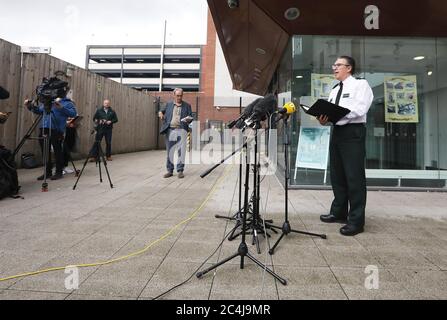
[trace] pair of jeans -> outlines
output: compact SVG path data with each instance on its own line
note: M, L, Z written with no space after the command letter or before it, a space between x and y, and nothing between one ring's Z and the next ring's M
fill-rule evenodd
M178 150L177 172L184 172L186 153L186 149L187 131L183 129L174 129L170 128L167 132L165 138L166 147L167 153L167 158L166 165L167 171L172 173L174 170L174 159L175 151Z

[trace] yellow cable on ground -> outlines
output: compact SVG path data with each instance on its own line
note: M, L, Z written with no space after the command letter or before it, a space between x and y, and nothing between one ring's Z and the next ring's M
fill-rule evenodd
M190 217L183 221L178 224L169 231L164 235L158 239L154 241L141 250L121 257L102 262L87 264L71 265L63 267L55 267L47 269L15 275L4 278L0 278L0 282L9 280L31 276L50 272L63 270L74 267L81 268L91 267L98 266L106 265L125 260L142 254L149 250L153 246L162 241L168 237L182 225L190 221L196 217L204 207L207 203L220 183L224 180L229 173L231 167L228 167L222 176L218 180L214 185L207 197L197 209L192 213Z

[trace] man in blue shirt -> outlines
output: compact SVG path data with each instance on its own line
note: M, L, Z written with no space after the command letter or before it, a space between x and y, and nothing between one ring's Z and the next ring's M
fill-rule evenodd
M67 118L77 116L77 111L75 105L70 99L64 98L57 98L52 104L49 112L47 111L42 103L36 104L29 100L25 100L25 106L32 112L36 114L43 114L39 135L40 140L39 141L42 152L44 155L44 142L43 137L49 135L50 137L47 164L46 171L47 169L47 177L51 177L51 180L57 180L63 177L64 160L63 149L63 143ZM54 176L52 175L51 147L52 145L56 160L56 172ZM44 174L36 179L43 180L44 178Z

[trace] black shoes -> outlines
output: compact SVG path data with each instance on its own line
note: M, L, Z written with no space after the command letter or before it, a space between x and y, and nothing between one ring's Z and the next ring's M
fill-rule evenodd
M37 180L40 181L44 180L44 175L42 175L38 177ZM52 176L52 174L47 174L47 179L50 179Z
M347 218L341 219L343 218L339 218L332 214L329 214L325 215L321 215L320 218L321 221L327 223L343 223L347 224L340 229L340 233L345 236L353 236L357 234L361 233L365 230L364 229L363 227L359 227L348 223Z
M332 214L328 214L326 215L321 215L320 218L321 221L327 223L347 223L347 218L341 219L343 218L339 218Z
M63 178L63 174L61 173L56 173L55 175L51 176L51 180L58 180Z
M365 230L364 229L363 227L359 227L352 225L346 224L348 225L346 225L340 229L340 233L345 236L353 236L357 234L361 233Z
M59 179L63 178L63 174L61 173L57 173L54 175L51 174L47 175L47 179L55 180L59 180ZM44 180L44 175L42 175L38 177L37 180L40 181Z
M179 179L183 179L184 177L184 176L183 172L178 172L178 177Z

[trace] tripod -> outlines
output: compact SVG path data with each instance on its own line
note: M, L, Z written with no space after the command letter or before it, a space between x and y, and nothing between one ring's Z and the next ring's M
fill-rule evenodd
M242 204L242 175L243 169L242 158L242 154L240 155L239 172L239 186L238 207L238 211L231 217L223 216L219 215L215 215L215 218L222 219L224 219L232 221L236 221L236 225L233 229L228 238L231 242L236 236L234 234L238 227L239 228L242 224L242 215L243 211ZM236 153L234 153L230 156L232 156Z
M283 133L284 139L284 151L285 167L284 171L285 183L285 220L282 227L272 225L271 227L278 229L283 231L280 237L269 251L270 254L273 255L276 248L285 235L286 236L291 233L295 233L319 237L326 240L327 236L324 234L318 234L301 231L291 229L290 223L288 219L288 186L290 178L289 175L289 158L288 149L289 145L288 122L288 116L283 117L284 127Z
M42 192L48 192L47 173L47 165L49 158L50 147L51 137L51 104L45 103L43 113L38 115L27 132L26 133L17 146L14 151L12 157L14 159L27 140L43 140L43 146L42 155L44 168L42 188L41 189ZM39 124L42 119L48 115L50 116L48 133L45 133L45 129L42 127L42 137L31 137L31 135Z
M247 217L246 230L242 229L238 234L234 234L235 229L239 227L240 224L236 226L229 238L230 241L241 235L244 231L245 233L253 235L252 245L256 245L258 254L262 253L261 252L259 241L258 234L267 235L265 236L270 237L270 235L267 231L267 229L271 229L274 233L278 232L274 229L272 229L271 223L274 221L270 220L263 220L260 215L259 211L260 207L260 187L261 183L260 174L260 168L258 150L258 134L256 133L254 140L254 154L253 177L253 195L250 201L251 206L249 206L248 214L249 213L253 214L250 219ZM252 210L250 213L250 208Z
M93 156L93 153L95 149L97 151L96 164L98 167L99 171L100 183L104 182L103 181L102 176L101 161L102 163L103 161L106 172L110 186L110 188L113 188L113 186L107 166L107 162L102 148L101 145L101 140L98 139L99 136L103 136L99 133L104 129L101 127L98 128L98 133L95 138L95 142L90 150L81 170L78 175L77 178L75 185L73 186L73 190L75 190L80 179L89 160L89 158ZM92 135L94 132L93 130Z
M240 154L239 171L239 189L238 210L232 217L228 217L219 215L215 215L216 218L222 219L226 219L232 221L236 221L236 225L230 234L228 239L233 241L234 233L238 227L240 227L242 223L242 210L243 212L242 203L242 173L243 169L242 160L242 154ZM240 117L236 120L232 121L228 124L228 128L233 128L239 120L241 120L243 116L242 113L242 96L240 99L239 109ZM245 143L246 139L247 138L243 137L245 138Z
M202 278L202 276L231 260L239 256L241 257L240 268L244 270L244 265L245 257L249 258L253 262L272 276L280 282L281 284L286 285L287 281L275 273L270 269L259 261L249 253L246 240L247 215L249 207L249 185L250 165L248 157L248 152L246 152L245 176L244 193L244 209L242 213L242 233L241 242L239 246L238 251L234 254L206 269L201 271L196 274L197 278ZM243 148L248 149L248 142L247 140L239 150ZM207 171L207 174L215 168L222 163L226 161L226 159L221 162L221 163L214 166L211 170ZM201 178L205 177L202 173Z

